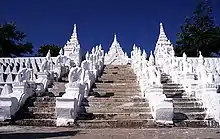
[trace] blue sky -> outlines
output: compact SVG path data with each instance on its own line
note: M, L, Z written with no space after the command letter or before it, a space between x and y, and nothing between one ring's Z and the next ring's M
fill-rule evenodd
M124 50L129 53L134 43L147 50L147 52L154 49L155 44L158 37L159 29L159 23L161 22L164 24L165 30L170 40L175 44L176 35L180 30L180 25L184 23L185 16L190 16L197 4L197 0L61 0L5 0L1 0L0 17L0 22L7 21L15 21L19 29L27 34L27 39L34 44L35 50L36 52L41 44L57 44L63 46L70 37L73 28L73 24L77 24L79 40L83 51L91 50L91 48L97 44L101 44L107 51L113 39L113 34L116 33L119 41ZM220 7L220 0L213 0L214 4L213 9L213 14L218 25L220 25Z

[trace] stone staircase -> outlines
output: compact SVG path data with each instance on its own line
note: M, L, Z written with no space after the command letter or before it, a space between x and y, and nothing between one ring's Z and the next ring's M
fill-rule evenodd
M90 93L90 97L82 102L81 109L77 118L77 122L78 127L83 128L138 128L155 127L155 124L152 118L149 107L148 100L141 98L139 87L136 82L136 76L129 65L107 65L104 69L103 74L95 83L91 92Z
M25 126L56 126L56 114L55 110L56 102L56 97L61 97L65 91L65 82L54 82L54 84L50 87L52 88L48 88L47 92L37 95L35 94L26 100L25 104L23 105L13 118L9 123L14 125Z
M208 120L205 119L206 114L205 110L206 111L202 106L202 105L201 101L197 99L192 97L188 97L184 94L184 90L182 86L179 84L177 84L173 83L170 76L166 74L162 74L161 79L161 81L163 85L163 92L166 96L168 98L172 98L174 110L174 115L173 120L175 124L175 126L182 127L218 127L219 125L218 123L213 120L212 119Z

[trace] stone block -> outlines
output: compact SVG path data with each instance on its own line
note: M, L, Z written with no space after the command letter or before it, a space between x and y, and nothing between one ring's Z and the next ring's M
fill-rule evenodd
M77 115L76 116L78 105L78 100L76 98L72 99L66 98L56 98L56 109L57 117L57 121L56 125L59 126L67 126L72 123L73 123Z

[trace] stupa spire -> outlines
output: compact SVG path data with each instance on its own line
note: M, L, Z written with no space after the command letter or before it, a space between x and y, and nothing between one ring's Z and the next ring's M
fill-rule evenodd
M47 60L50 60L51 56L50 49L49 49L47 54L46 57Z
M114 42L119 42L117 40L117 36L115 32L114 37L113 43Z
M71 36L71 40L77 40L77 28L75 23L74 26L73 32Z
M167 41L168 41L168 39L164 30L163 23L160 23L160 31L158 41L162 42Z
M160 34L164 34L163 35L165 34L163 26L163 23L161 21L160 26Z
M153 66L154 62L154 57L152 51L150 51L149 61Z
M64 53L62 47L59 52L60 55L63 55Z

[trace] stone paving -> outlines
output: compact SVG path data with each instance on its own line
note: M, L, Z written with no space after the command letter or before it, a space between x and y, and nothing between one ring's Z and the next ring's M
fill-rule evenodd
M0 127L0 139L34 139L38 138L43 139L41 138L56 139L219 139L220 137L220 129L218 128L159 128L137 129L84 129L78 129L59 127L28 127L22 126L24 127L12 126L2 126L4 127Z

